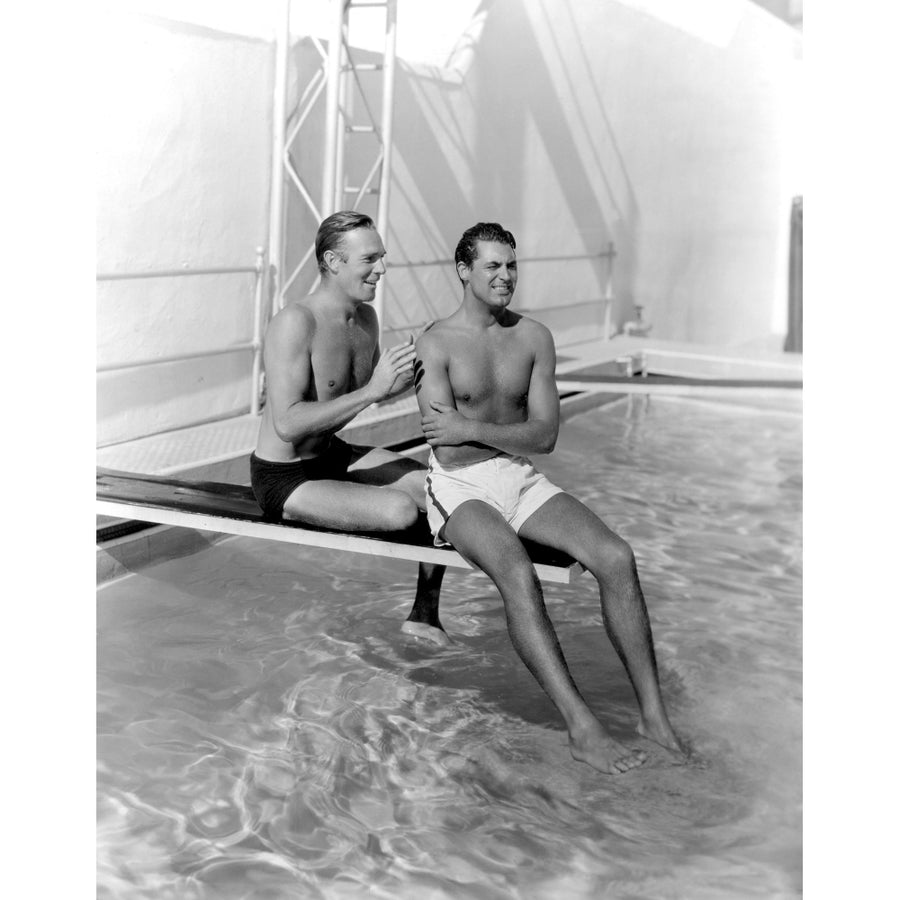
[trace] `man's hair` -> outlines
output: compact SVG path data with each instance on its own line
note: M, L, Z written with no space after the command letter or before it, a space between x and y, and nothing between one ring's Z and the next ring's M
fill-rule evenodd
M347 232L361 228L376 228L373 220L367 215L354 211L339 211L324 219L317 232L315 242L315 253L319 272L325 274L329 271L323 255L330 250L337 252L346 261L339 249Z
M455 264L462 262L469 268L477 257L477 242L482 241L503 243L515 249L517 244L511 232L505 229L499 223L486 223L482 222L471 227L464 232L456 248L455 255Z

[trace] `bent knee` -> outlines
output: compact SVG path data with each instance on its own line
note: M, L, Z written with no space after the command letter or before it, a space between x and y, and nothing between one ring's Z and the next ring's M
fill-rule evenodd
M411 497L403 493L395 491L385 492L385 496L380 504L380 512L384 517L386 527L391 530L401 531L412 527L418 519L419 509Z
M611 575L618 576L627 575L634 571L636 564L634 553L629 543L620 537L616 536L606 541L596 550L591 568L597 578Z
M529 593L535 589L540 590L540 583L534 566L528 555L522 550L521 552L513 551L504 555L497 565L492 575L501 591L507 589L513 593L518 594Z

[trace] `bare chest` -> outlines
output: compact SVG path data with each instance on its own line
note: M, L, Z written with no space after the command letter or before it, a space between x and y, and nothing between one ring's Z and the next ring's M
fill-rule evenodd
M340 396L363 386L369 381L372 373L372 362L375 349L375 337L356 323L327 323L318 323L311 350L313 378L316 395L319 400Z
M531 349L514 340L485 340L474 341L460 341L454 346L449 365L449 376L455 399L460 408L499 411L520 407L524 408L527 400L534 360Z

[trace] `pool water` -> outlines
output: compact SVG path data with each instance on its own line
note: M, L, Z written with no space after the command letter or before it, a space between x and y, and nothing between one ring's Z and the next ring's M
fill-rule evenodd
M565 423L555 453L538 461L546 474L586 502L634 546L654 629L662 686L674 726L693 746L696 762L675 768L635 733L636 707L629 683L602 628L595 583L587 575L572 585L547 585L546 600L575 679L588 702L618 738L649 750L647 765L620 777L603 776L571 759L561 718L509 645L500 598L484 575L450 570L444 582L442 619L455 644L438 652L398 633L412 597L416 564L234 538L151 565L99 591L98 712L98 895L102 898L448 898L648 898L789 898L801 896L801 420L798 409L762 409L636 395Z

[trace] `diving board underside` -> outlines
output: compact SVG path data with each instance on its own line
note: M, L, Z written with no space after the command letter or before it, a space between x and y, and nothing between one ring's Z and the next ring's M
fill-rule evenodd
M472 569L471 565L454 549L433 547L430 535L424 527L401 533L381 535L348 533L287 523L265 522L250 489L245 486L211 482L192 482L157 476L99 470L97 477L96 514L165 525L354 553L442 565L453 568ZM539 578L548 582L571 583L585 571L581 565L558 551L525 542Z

